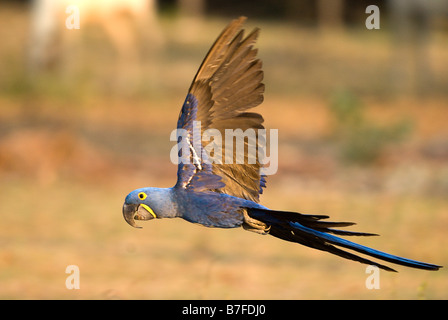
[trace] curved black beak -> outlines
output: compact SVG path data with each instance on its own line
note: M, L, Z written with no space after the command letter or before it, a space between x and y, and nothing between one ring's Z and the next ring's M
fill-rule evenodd
M142 228L136 224L134 220L149 220L154 219L154 216L149 212L142 206L138 204L126 204L126 202L123 206L122 213L123 211L123 216L126 222L133 227L138 228Z
M127 204L125 203L122 208L123 216L126 222L133 227L138 228L142 228L138 226L137 226L135 222L134 218L136 214L138 209L138 205L136 204Z

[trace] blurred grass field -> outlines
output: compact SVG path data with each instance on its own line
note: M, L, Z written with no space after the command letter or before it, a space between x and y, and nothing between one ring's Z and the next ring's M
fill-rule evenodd
M67 78L56 72L29 79L26 73L25 62L29 15L23 6L0 6L0 36L3 40L0 55L0 206L2 217L0 228L0 298L5 299L448 299L448 276L446 267L435 273L397 267L399 274L380 272L380 290L366 290L366 266L315 250L237 229L229 230L209 229L175 219L141 223L143 229L132 229L122 219L121 208L125 195L137 187L150 186L169 187L175 184L176 168L168 159L173 143L169 140L188 86L203 57L227 20L220 18L206 18L199 33L187 41L180 38L173 17L163 16L162 25L167 39L165 48L152 60L142 60L138 76L117 73L109 43L92 27L81 42L88 48L82 60L72 61L76 71ZM264 64L266 90L265 101L259 110L264 115L266 127L279 129L279 171L270 177L261 201L267 207L308 213L327 214L335 221L355 221L354 230L378 233L380 237L355 239L360 243L397 255L446 266L448 262L446 244L448 224L448 46L445 33L435 33L429 47L434 73L434 85L422 94L414 94L412 89L392 90L389 79L394 50L387 31L371 32L364 29L322 33L281 22L248 20L248 29L258 25L262 30L258 48ZM361 101L369 123L383 126L405 119L412 125L405 139L393 144L385 144L377 158L366 164L345 162L340 156L340 141L334 140L335 121L329 108L334 94L346 89ZM77 265L80 269L80 290L68 290L65 285L67 265Z

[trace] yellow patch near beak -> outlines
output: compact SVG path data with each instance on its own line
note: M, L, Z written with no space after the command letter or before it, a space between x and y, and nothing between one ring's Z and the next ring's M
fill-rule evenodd
M142 203L142 204L139 205L141 206L146 210L155 218L157 218L157 217L153 210L147 205Z

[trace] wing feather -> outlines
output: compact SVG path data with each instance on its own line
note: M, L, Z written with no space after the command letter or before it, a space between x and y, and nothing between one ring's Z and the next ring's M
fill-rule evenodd
M251 200L258 201L259 195L265 185L265 177L260 175L261 165L257 158L254 163L249 163L249 146L263 147L262 140L258 138L258 129L263 129L263 118L260 114L246 111L257 106L262 103L264 90L262 63L257 57L257 49L253 48L259 34L259 28L255 29L245 37L242 25L247 18L241 17L232 22L224 29L207 54L193 80L187 98L191 96L197 102L193 111L183 106L179 117L178 128L186 129L192 135L192 126L184 120L200 121L202 134L205 130L212 129L218 130L223 138L222 145L222 159L225 159L226 150L233 154L233 163L214 163L210 166L206 166L195 163L193 157L202 154L201 160L209 159L210 155L205 154L203 143L192 145L193 138L189 138L191 152L190 156L191 164L179 163L178 176L178 185L197 190L212 190ZM244 163L240 164L235 163L237 156L233 145L225 145L225 129L240 129L244 131L248 129L254 129L255 137L251 136L246 137L244 141ZM190 117L185 117L184 112L190 112Z

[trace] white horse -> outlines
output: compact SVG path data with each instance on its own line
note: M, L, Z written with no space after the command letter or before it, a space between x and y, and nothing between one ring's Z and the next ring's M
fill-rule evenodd
M143 45L151 50L157 50L161 48L164 40L157 17L155 0L33 0L31 8L31 20L30 43L28 53L30 71L35 72L44 71L57 64L60 60L67 62L67 57L72 49L81 44L80 35L83 31L83 27L87 25L96 25L103 29L115 50L118 58L118 63L125 62L134 62L138 60L139 52Z

